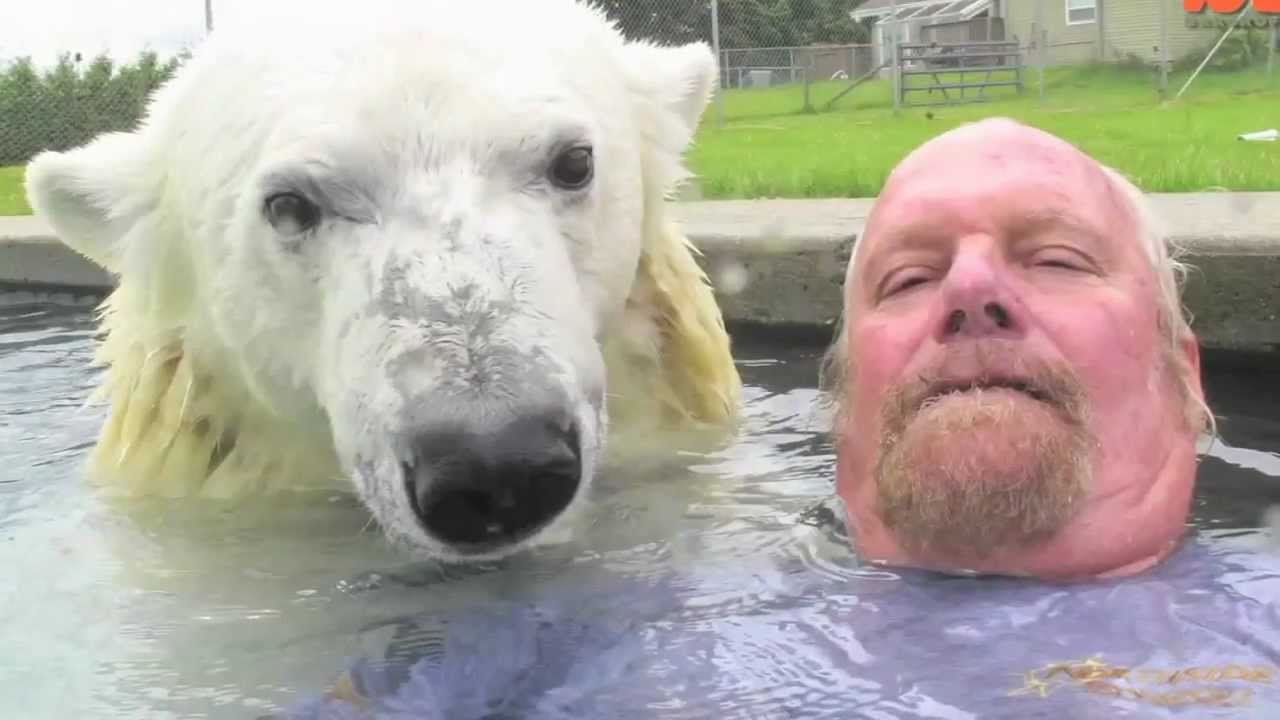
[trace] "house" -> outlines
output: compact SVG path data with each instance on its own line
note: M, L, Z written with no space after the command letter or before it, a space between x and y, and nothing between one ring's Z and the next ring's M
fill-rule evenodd
M899 42L956 42L1004 39L1004 26L1000 7L1010 2L1027 2L1032 0L868 0L849 14L854 19L870 25L874 55L878 63L886 63L892 59L892 48L896 37Z
M1045 64L1058 65L1095 61L1112 62L1136 59L1147 62L1159 62L1162 34L1168 33L1168 58L1172 61L1212 43L1221 31L1214 28L1194 28L1188 23L1182 0L868 0L850 15L870 24L875 55L879 60L890 59L895 36L903 42L953 42L1016 39L1026 51L1039 35L1045 38ZM1027 62L1034 62L1034 56L1028 55Z
M1072 64L1092 61L1113 62L1137 60L1152 63L1160 62L1162 33L1168 36L1168 60L1175 61L1189 53L1200 51L1215 41L1221 31L1213 28L1194 28L1189 26L1182 0L1012 0L1006 9L1006 27L1011 36L1029 44L1035 36L1039 27L1043 29L1047 37L1045 62L1050 65Z

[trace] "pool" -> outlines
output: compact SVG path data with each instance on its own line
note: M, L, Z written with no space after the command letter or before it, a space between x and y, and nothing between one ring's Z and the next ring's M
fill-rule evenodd
M1223 437L1206 444L1192 524L1198 539L1161 569L1133 582L1050 589L1008 580L952 578L861 566L842 538L831 494L833 458L814 384L820 345L742 336L737 341L750 417L741 441L713 455L608 470L596 491L589 523L574 540L502 564L463 568L408 563L384 546L366 514L347 496L323 494L259 502L235 512L219 503L149 501L118 508L93 495L78 470L104 411L84 404L98 373L92 367L94 297L0 292L0 565L8 574L0 593L0 716L16 718L287 718L352 667L365 688L396 681L433 700L433 717L697 718L924 717L1189 717L1172 693L1196 686L1233 694L1235 705L1196 705L1195 716L1278 717L1280 666L1280 565L1266 511L1280 501L1280 373L1208 353L1205 382ZM1186 673L1204 648L1213 645L1241 667ZM1223 629L1198 627L1205 616L1223 619ZM1052 669L1045 658L1075 665Z

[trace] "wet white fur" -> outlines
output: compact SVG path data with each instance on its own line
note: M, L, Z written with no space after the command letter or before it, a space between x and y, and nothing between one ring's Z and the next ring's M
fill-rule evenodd
M732 426L741 390L719 311L685 237L667 216L665 196L686 175L681 161L716 81L714 58L704 44L667 48L625 42L599 13L564 0L416 0L406 3L360 3L219 29L154 101L136 132L104 134L82 148L41 154L28 166L28 198L65 243L114 273L119 286L102 307L104 339L98 358L109 368L101 391L112 411L92 456L92 475L106 487L130 495L250 497L259 492L337 485L355 489L393 540L441 557L450 553L419 530L397 472L415 425L453 417L482 427L554 391L581 424L584 467L595 468L609 436ZM282 236L263 217L267 177L327 178L339 212L306 236ZM595 180L577 195L548 185L545 170L556 141L588 140L596 153Z

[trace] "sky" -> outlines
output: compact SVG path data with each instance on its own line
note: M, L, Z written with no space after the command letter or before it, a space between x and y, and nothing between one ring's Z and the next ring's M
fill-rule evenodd
M81 53L85 61L103 52L120 61L131 61L141 50L150 49L164 56L175 54L185 46L195 46L205 35L204 0L0 0L0 63L28 54L41 66L53 64L60 52ZM265 10L304 13L317 0L211 0L215 25L244 21Z

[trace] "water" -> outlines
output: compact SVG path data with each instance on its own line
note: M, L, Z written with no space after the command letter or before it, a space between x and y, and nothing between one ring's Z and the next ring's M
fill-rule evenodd
M740 340L737 350L747 386L749 427L739 443L712 456L611 470L598 488L588 524L573 542L497 565L467 569L408 563L385 547L351 498L326 495L291 497L233 509L223 504L155 501L112 507L83 484L78 467L103 417L102 407L83 407L98 372L90 368L94 327L89 299L0 293L0 568L0 718L256 718L301 709L349 667L366 693L398 691L418 717L752 717L1151 717L1179 711L1160 705L1189 682L1158 681L1160 669L1239 662L1244 668L1280 663L1280 570L1265 511L1280 502L1280 374L1239 369L1209 357L1206 383L1224 437L1207 448L1192 523L1201 538L1159 570L1137 581L1064 588L893 572L858 565L829 515L833 460L813 386L820 347ZM1238 694L1232 717L1276 717L1280 679L1258 670L1202 691ZM1112 664L1110 680L1089 686L1085 671L1042 670L1053 661L1084 661L1091 656ZM1127 683L1150 672L1142 698L1116 685L1117 665L1130 669ZM1199 718L1224 710L1198 706Z

